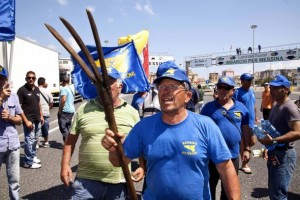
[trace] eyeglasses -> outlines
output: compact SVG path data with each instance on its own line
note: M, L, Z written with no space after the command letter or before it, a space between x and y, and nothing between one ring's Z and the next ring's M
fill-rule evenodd
M218 91L219 90L223 90L221 89L229 91L230 90L234 88L232 86L218 85L217 86Z
M179 89L186 89L181 85L169 84L171 85L158 85L157 88L158 91L163 91L167 89L172 92L173 92Z
M37 78L35 77L26 77L26 79L31 80L29 79L35 80Z

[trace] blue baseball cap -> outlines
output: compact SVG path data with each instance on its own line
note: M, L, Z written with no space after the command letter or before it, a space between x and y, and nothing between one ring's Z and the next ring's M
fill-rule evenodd
M171 61L167 61L159 66L160 69L157 70L157 77L153 82L153 83L158 84L162 79L169 78L180 82L184 82L188 83L190 88L191 88L191 84L185 72L178 67L175 63Z
M106 66L107 72L109 76L115 79L122 79L120 74L117 69L114 68L110 66L107 66L107 68ZM99 69L100 73L102 73L102 68Z
M250 80L254 78L250 73L245 73L240 76L240 80Z
M220 84L225 84L230 86L235 87L235 83L234 79L228 76L223 76L219 78L217 85Z
M290 88L290 84L289 80L284 76L282 75L278 75L268 84L271 86L283 86L287 88Z
M165 62L164 62L161 64L159 66L156 73L156 77L159 77L165 72L169 69L171 68L176 69L181 69L172 61L167 61Z
M4 76L6 79L8 76L8 72L5 68L0 65L0 75Z

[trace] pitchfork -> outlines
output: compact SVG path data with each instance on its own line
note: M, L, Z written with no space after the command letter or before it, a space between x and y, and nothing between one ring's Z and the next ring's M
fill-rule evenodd
M90 11L86 10L89 20L93 34L97 49L98 55L100 62L102 70L102 76L98 70L96 64L93 58L81 38L77 33L70 23L65 20L64 18L60 17L61 20L66 27L74 38L87 59L92 69L92 72L90 69L82 59L70 45L64 39L54 28L47 24L44 24L52 34L61 44L73 57L76 60L87 75L94 84L101 99L105 114L105 118L109 124L109 128L114 132L117 133L118 131L113 111L114 109L113 107L110 86L108 82L108 76L101 44L97 28L93 17ZM138 200L135 190L131 177L128 166L126 163L122 144L119 138L115 136L115 140L118 142L117 149L119 158L129 192L130 198L134 200Z

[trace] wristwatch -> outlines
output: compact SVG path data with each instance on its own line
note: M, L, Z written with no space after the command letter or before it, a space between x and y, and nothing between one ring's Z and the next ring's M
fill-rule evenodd
M272 145L277 145L278 141L277 142L276 138L272 138Z

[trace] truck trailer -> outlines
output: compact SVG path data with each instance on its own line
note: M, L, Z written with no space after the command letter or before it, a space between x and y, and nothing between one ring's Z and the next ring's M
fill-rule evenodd
M72 92L74 95L74 100L75 102L79 101L83 101L83 97L75 90L75 85L74 87L73 80L71 74L74 68L74 65L71 59L72 58L60 58L59 61L59 78L61 83L64 77L68 77L70 81L69 86L72 91ZM54 101L59 98L58 96L58 98L54 96Z
M17 92L18 89L26 83L25 78L27 72L31 71L35 72L37 79L40 77L44 77L49 85L47 89L51 92L53 96L59 96L59 89L60 85L59 78L59 52L56 51L20 37L16 37L14 41L6 44L5 46L3 42L0 42L0 64L6 68L7 68L10 73L9 76L11 83L12 81L13 89L12 87L13 92ZM7 59L8 63L5 67L5 59ZM37 81L35 83L37 86ZM11 66L11 69L8 67Z

